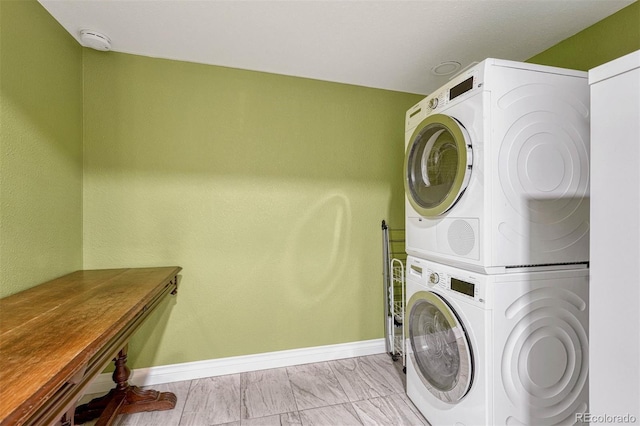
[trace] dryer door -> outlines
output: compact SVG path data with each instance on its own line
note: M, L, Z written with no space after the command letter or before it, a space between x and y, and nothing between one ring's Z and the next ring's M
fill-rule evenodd
M405 191L409 201L416 211L424 217L431 217L441 215L454 206L466 189L470 178L472 163L472 155L471 144L467 133L463 126L456 120L449 116L441 114L435 114L428 117L418 125L411 138L407 147L404 166L404 175Z
M457 315L446 301L437 294L427 291L421 291L413 295L408 303L409 317L409 336L411 348L411 360L422 382L433 395L444 402L454 404L461 400L468 392L471 386L474 371L473 366L473 357L468 337Z

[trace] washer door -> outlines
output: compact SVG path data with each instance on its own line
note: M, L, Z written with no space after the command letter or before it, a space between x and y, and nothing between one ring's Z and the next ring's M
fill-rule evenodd
M472 163L472 157L471 144L467 133L463 126L454 118L441 114L435 114L428 117L419 124L413 134L408 145L405 157L404 169L405 179L405 191L410 203L419 214L425 217L431 217L441 215L454 206L466 189L470 178Z
M412 353L410 357L422 382L433 395L444 402L454 404L461 400L469 391L473 377L473 359L468 337L458 317L447 302L437 294L427 291L422 291L413 295L409 302L409 336Z

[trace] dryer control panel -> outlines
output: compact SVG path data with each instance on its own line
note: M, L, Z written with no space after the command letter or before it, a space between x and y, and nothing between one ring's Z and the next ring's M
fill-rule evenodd
M441 91L434 93L426 98L425 99L423 105L426 115L428 115L436 111L441 110L464 95L482 86L478 78L477 72L472 72L475 70L470 70L470 72L463 74L464 78L460 81L457 79L452 82L452 85L445 86Z
M463 71L453 78L445 85L433 93L423 99L407 111L405 119L405 132L411 133L415 127L429 115L439 111L467 97L481 89L483 85L484 70L482 66L476 66L475 62L472 67Z

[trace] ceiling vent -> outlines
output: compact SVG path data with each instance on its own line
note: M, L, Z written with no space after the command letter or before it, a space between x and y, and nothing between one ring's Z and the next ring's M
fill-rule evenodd
M460 69L461 65L458 61L446 61L439 64L431 68L431 74L438 76L443 76L450 75L454 73Z

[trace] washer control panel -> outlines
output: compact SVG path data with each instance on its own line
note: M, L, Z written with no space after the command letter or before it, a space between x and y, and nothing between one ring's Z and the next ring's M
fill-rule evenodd
M435 289L457 299L467 301L476 305L483 306L486 301L486 291L487 283L482 279L482 275L460 269L432 263L423 259L415 258L410 256L407 261L407 280L410 280L430 289Z
M450 274L440 270L436 271L430 269L427 271L429 278L428 286L435 287L448 293L453 294L459 298L482 303L485 302L483 287L472 277L465 276L462 274Z

